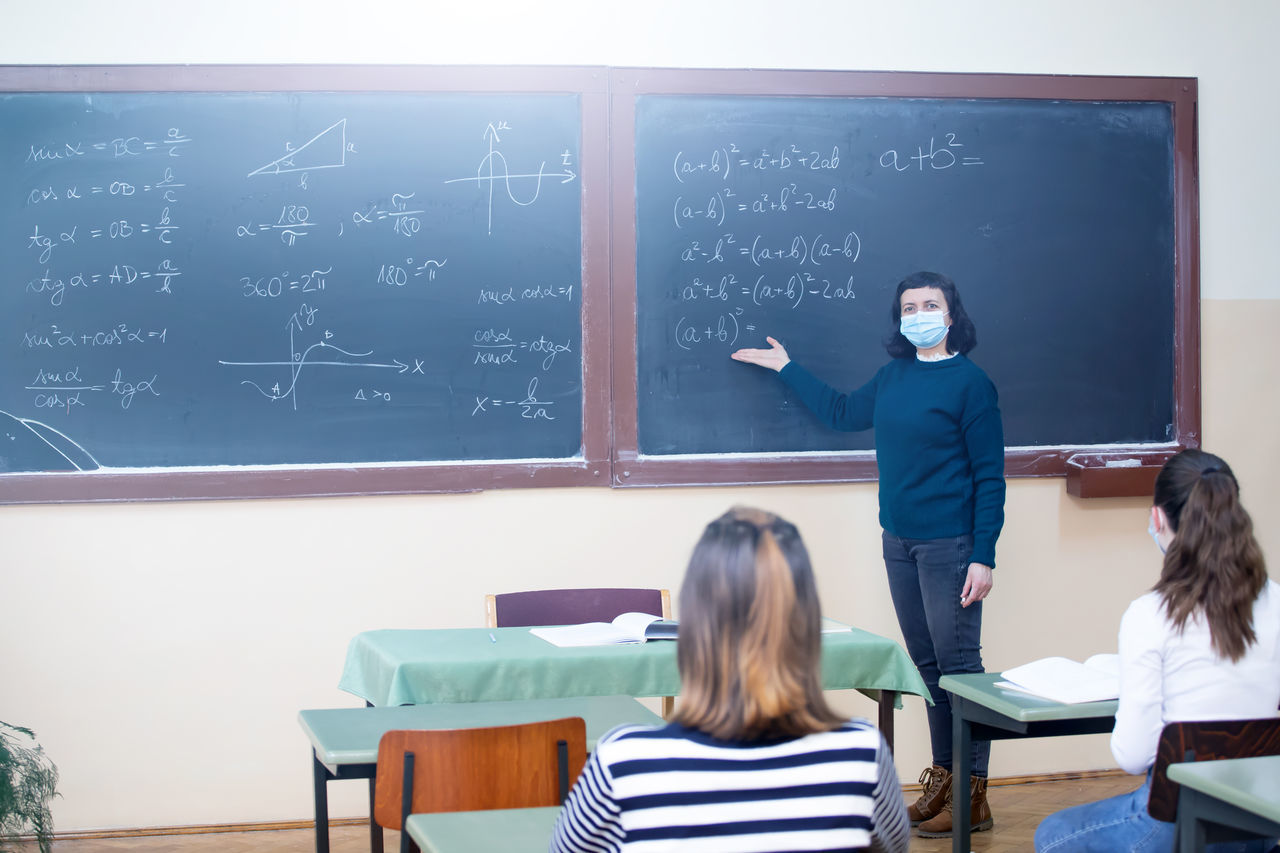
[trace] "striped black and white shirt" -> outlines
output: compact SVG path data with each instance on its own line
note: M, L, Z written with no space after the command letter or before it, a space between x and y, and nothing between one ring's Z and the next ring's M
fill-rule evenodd
M551 847L553 853L592 851L734 853L873 850L900 853L908 848L909 825L891 754L878 730L866 720L852 720L832 731L779 741L724 741L674 723L661 727L622 726L601 738L558 819Z

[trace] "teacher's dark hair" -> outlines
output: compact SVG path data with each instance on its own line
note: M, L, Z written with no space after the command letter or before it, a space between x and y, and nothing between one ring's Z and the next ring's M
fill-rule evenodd
M914 357L917 351L915 346L902 335L899 327L901 318L901 297L904 292L911 289L929 287L941 290L945 298L951 322L946 339L947 352L966 354L977 346L976 328L964 309L956 284L950 278L937 273L922 271L913 274L902 280L897 286L891 310L893 328L884 345L890 356L896 358Z
M1160 594L1168 618L1179 632L1196 613L1202 613L1209 627L1212 646L1219 657L1237 662L1257 637L1253 625L1253 605L1268 580L1262 551L1254 535L1251 518L1239 500L1239 485L1230 467L1218 456L1192 448L1174 455L1162 468L1155 482L1154 503L1164 511L1174 532L1155 591Z
M799 736L835 728L843 720L827 706L820 683L821 612L808 553L794 525L765 511L736 507L708 525L694 550L680 591L677 654L682 687L674 721L718 738L746 740Z

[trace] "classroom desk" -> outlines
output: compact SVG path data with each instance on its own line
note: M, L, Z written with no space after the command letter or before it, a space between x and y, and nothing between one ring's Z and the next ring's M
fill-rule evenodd
M350 643L339 687L375 706L432 703L458 703L572 696L615 695L646 697L678 695L679 685L675 643L667 641L603 646L557 647L529 633L528 628L377 630L359 633ZM891 747L893 742L893 710L903 692L927 697L927 689L905 650L892 640L855 628L849 631L822 634L822 672L824 689L854 689L879 695L879 726Z
M1177 818L1177 852L1204 851L1211 835L1213 841L1260 837L1273 839L1280 836L1280 756L1262 756L1170 764L1167 769L1168 778L1180 785ZM1210 827L1225 828L1227 832L1209 832Z
M626 723L662 725L662 718L628 696L604 696L522 700L523 701L420 705L396 707L302 710L297 719L312 744L316 842L316 853L329 852L327 783L334 780L368 779L371 815L372 811L378 746L382 733L394 729L444 729L495 726L576 716L584 718L588 750L593 749L599 737L616 726ZM382 850L382 829L370 820L371 848L377 853Z
M543 853L547 851L560 808L556 807L533 808L410 815L406 823L407 831L418 845L422 853Z
M1002 677L997 673L943 675L939 681L939 687L951 694L953 725L953 805L953 853L969 853L970 829L970 801L971 745L973 740L989 740L1099 733L1111 732L1118 703L1114 700L1092 703L1064 704L993 686Z

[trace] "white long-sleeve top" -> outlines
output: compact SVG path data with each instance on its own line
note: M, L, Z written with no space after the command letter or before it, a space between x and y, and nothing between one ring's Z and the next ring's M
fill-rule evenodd
M1166 616L1160 596L1153 591L1133 601L1122 618L1119 635L1120 681L1119 705L1110 749L1121 768L1132 774L1143 773L1153 765L1160 733L1167 722L1261 718L1277 716L1280 702L1280 585L1269 579L1253 605L1253 626L1258 639L1236 663L1217 657L1212 648L1209 627L1200 612L1188 619L1182 632L1175 631Z

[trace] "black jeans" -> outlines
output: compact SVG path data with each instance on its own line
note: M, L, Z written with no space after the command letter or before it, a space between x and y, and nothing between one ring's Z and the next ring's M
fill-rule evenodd
M952 725L949 695L937 686L942 674L983 672L980 650L982 601L963 608L959 599L966 579L973 539L971 535L932 540L906 539L882 532L883 552L891 595L907 650L929 690L934 704L927 708L933 762L948 769L952 766ZM990 748L990 741L974 741L972 765L974 775L987 777Z

